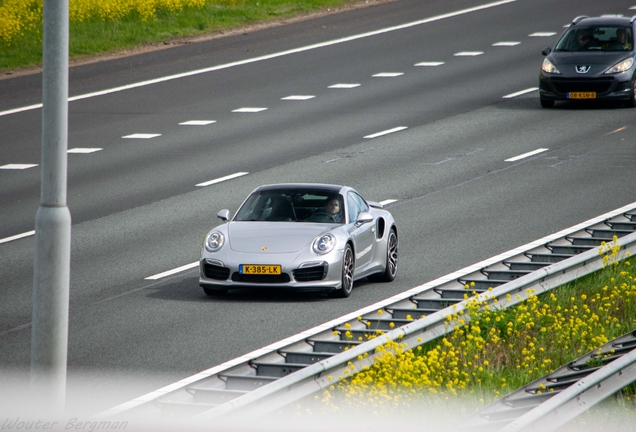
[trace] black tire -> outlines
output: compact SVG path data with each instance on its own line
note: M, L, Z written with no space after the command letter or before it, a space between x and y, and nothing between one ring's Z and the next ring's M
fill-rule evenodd
M353 283L354 259L353 250L350 244L347 244L343 254L341 278L341 287L331 292L329 296L340 298L346 298L351 294L353 287Z
M540 99L541 106L544 108L551 108L554 106L555 102L556 101L552 100Z
M202 288L206 295L211 296L219 296L227 294L228 290L226 289L217 288L213 288L206 286L201 285Z
M630 94L630 99L624 102L626 108L635 108L636 106L636 78L632 83L632 90Z
M399 244L397 234L395 229L391 229L388 236L387 243L387 250L385 267L385 271L382 273L375 274L368 277L369 280L376 282L391 282L396 278L398 267L398 246Z

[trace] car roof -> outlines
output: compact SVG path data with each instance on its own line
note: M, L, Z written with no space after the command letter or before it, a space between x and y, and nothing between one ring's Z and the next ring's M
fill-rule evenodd
M611 16L607 16L607 17L577 17L572 24L571 27L582 26L602 26L606 25L615 26L630 26L634 18L627 17Z
M339 185L328 184L310 183L282 183L276 184L263 185L255 189L253 192L259 191L274 190L284 189L291 190L314 190L327 191L334 194L340 193L341 190L346 187Z

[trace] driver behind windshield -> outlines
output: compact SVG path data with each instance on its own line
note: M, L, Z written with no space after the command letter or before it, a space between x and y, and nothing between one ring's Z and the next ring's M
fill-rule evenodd
M325 204L325 212L337 222L341 222L342 216L340 210L340 202L339 198L335 196L330 196L327 200Z
M595 45L593 42L593 33L592 29L581 29L577 34L577 50L585 50Z

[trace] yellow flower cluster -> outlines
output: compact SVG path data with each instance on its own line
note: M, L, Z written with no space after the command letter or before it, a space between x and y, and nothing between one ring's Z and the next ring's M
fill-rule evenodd
M192 7L201 8L211 0L69 0L69 22L82 22L94 18L105 20L118 20L136 13L143 21L154 19L158 10L166 10L170 13L175 13L186 8ZM19 36L24 36L25 32L41 35L43 0L5 0L0 2L0 42L10 45L13 39ZM217 0L212 2L235 5L238 0Z
M18 36L24 36L26 32L38 35L41 34L43 4L43 0L5 0L0 3L0 42L6 45L10 45L11 41Z
M325 390L321 396L323 409L370 408L375 412L407 409L425 399L428 404L460 397L486 404L605 344L609 341L632 330L636 324L636 282L629 272L629 260L618 262L617 257L620 247L603 248L611 264L598 273L537 297L534 290L528 290L526 299L513 308L499 308L497 299L479 301L474 297L468 300L466 313L457 312L447 316L446 324L452 331L443 338L409 351L401 342L388 342L375 351L375 363ZM627 392L632 409L636 408L632 389Z
M144 21L155 19L157 10L164 9L172 13L177 12L187 7L193 7L202 8L205 4L207 0L70 0L69 5L69 18L71 22L82 22L97 16L102 20L114 20L121 19L134 13L138 14L140 18Z

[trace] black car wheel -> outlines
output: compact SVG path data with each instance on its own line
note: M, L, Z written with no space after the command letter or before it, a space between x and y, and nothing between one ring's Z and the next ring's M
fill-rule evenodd
M334 290L331 294L333 297L344 298L349 297L352 291L353 287L353 283L354 261L353 251L350 245L351 244L347 244L344 252L343 257L341 277L341 285L339 289Z
M540 99L541 106L544 108L550 108L554 106L555 102L556 101L552 100Z
M632 89L631 91L629 100L625 101L625 107L630 108L635 108L636 106L636 77L632 83Z
M397 275L398 263L398 238L395 229L391 229L387 241L387 253L386 257L385 272L369 276L368 279L372 281L389 282L393 281Z

